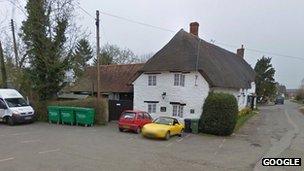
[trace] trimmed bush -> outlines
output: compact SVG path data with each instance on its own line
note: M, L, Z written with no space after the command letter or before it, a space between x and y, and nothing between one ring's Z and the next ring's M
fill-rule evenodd
M231 135L233 132L237 121L238 113L238 106L236 98L232 95L223 93L210 93L205 101L203 108L203 112L200 119L200 127L202 128L202 132L210 134L219 135Z

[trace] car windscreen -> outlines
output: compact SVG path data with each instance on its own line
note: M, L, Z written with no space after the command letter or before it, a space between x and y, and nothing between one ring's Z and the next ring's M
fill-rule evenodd
M160 118L155 119L153 122L158 124L171 125L173 124L173 119L171 118L160 117Z
M134 119L135 117L135 113L131 112L125 112L124 114L123 112L122 118L125 119Z
M7 98L5 99L4 99L9 107L16 107L29 106L26 101L22 98Z

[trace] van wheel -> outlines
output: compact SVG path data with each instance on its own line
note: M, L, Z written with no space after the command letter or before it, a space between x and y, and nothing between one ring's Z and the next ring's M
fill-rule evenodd
M123 132L123 128L119 128L119 131L122 132Z
M7 117L6 119L6 123L11 126L13 126L15 124L12 117Z

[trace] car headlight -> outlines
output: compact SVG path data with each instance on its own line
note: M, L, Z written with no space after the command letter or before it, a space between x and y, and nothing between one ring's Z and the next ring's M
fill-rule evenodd
M16 116L20 116L20 113L14 112L12 113L13 117L15 115Z

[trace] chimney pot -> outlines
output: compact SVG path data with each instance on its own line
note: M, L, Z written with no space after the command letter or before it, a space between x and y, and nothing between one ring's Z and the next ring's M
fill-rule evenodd
M190 25L190 33L196 36L198 36L199 23L197 22L191 22Z
M244 50L245 50L243 45L241 45L241 48L237 49L237 54L236 55L242 58L244 58Z

